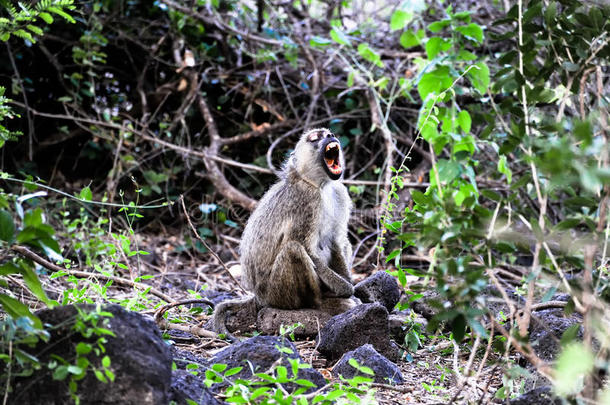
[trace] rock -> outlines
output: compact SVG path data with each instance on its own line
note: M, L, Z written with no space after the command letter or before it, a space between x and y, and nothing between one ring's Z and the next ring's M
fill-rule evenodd
M401 344L403 343L409 327L415 327L418 323L420 332L424 333L427 327L428 321L420 315L414 314L413 319L411 319L410 310L406 310L393 314L389 314L389 329L390 337Z
M197 370L205 370L208 366L208 360L202 357L194 355L193 353L179 349L175 346L171 346L171 352L173 361L176 365L177 369L185 370L189 364L197 364Z
M280 358L282 359L278 364L288 368L288 378L293 377L291 366L289 359L297 359L302 362L302 361L294 345L288 339L271 336L256 336L246 340L233 344L220 352L210 359L209 364L226 364L228 369L240 366L244 367L241 371L230 378L234 379L238 378L247 379L252 376L252 369L256 372L267 372ZM320 373L312 368L304 368L298 370L298 378L306 379L312 382L319 388L326 384L326 381ZM300 386L291 383L284 384L284 388L291 392L295 390ZM293 353L285 353L278 351L278 346L288 349Z
M563 334L566 330L574 325L578 325L582 323L582 317L578 314L574 314L568 317L564 313L563 309L549 309L540 311L534 312L530 326L530 341L535 352L540 358L546 361L553 361L560 350L560 340ZM582 339L583 333L582 325L576 335L578 339Z
M377 303L360 305L344 313L335 316L329 320L321 331L318 341L318 351L331 360L339 359L345 353L358 347L368 343L372 344L376 350L392 361L397 361L399 357L399 348L389 339L388 312L384 305Z
M374 381L380 383L401 384L403 380L400 370L396 365L377 352L371 344L366 344L354 350L346 353L333 368L333 375L337 377L341 375L345 378L351 378L357 375L368 377L370 376L359 371L349 364L349 359L354 358L360 366L365 366L371 368L374 373Z
M551 405L558 405L563 404L561 400L553 395L552 390L550 386L543 386L532 390L525 393L514 399L510 400L509 405L538 405L542 404Z
M319 330L332 316L332 315L317 309L285 310L267 307L260 310L257 317L257 330L264 334L273 335L279 333L281 325L290 326L299 322L304 326L294 329L295 336L300 338L317 336Z
M436 291L428 290L423 293L423 297L411 303L410 308L418 314L422 315L425 319L430 320L436 315L437 315L442 308L441 297Z
M328 320L333 316L346 311L356 306L356 304L352 299L332 298L325 298L320 309L283 310L269 307L263 308L258 312L257 321L257 330L264 334L279 334L281 325L290 326L300 321L303 326L294 330L295 337L303 338L308 337L315 337Z
M363 303L369 303L378 302L386 307L388 313L392 311L400 299L400 290L397 283L396 278L392 276L384 271L378 271L357 284L354 289L354 295L362 300Z
M187 400L193 401L201 405L219 405L223 403L216 399L210 391L206 387L204 383L205 377L204 372L199 372L197 376L188 371L179 369L172 372L172 382L169 394L169 401L173 401L178 405L187 405Z
M117 305L109 305L102 310L112 313L113 317L100 317L97 323L98 327L106 328L114 332L115 336L106 336L105 353L111 360L110 368L115 375L115 382L101 383L90 369L83 379L77 382L77 393L82 404L168 404L168 394L171 383L171 356L169 347L162 339L160 331L150 317L134 312L130 312ZM98 336L87 339L73 329L78 314L76 306L69 305L36 313L43 323L52 325L49 343L41 342L30 352L44 364L49 362L51 354L62 357L68 361L74 361L76 354L76 345L80 342L94 343ZM27 378L22 378L15 381L9 403L35 404L56 404L73 403L68 390L69 378L58 381L53 379L50 371L40 371ZM93 350L87 358L95 368L100 369L102 356L97 356ZM86 313L94 313L95 305L79 305L79 309Z

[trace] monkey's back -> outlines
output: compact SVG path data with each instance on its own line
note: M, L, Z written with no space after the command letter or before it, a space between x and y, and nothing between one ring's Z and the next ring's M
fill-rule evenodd
M283 241L288 240L294 240L307 246L313 228L317 229L320 220L321 204L320 191L303 182L293 182L283 179L270 188L261 199L249 219L243 232L240 247L242 272L245 286L249 290L257 292L259 283L268 282L270 273Z

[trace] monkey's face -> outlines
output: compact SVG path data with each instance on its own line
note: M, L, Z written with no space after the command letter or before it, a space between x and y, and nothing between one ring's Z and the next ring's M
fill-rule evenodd
M306 132L301 140L300 145L297 145L297 150L301 148L306 149L310 156L314 156L313 163L318 165L329 178L333 180L338 180L342 176L344 168L344 160L339 140L327 129L315 129Z

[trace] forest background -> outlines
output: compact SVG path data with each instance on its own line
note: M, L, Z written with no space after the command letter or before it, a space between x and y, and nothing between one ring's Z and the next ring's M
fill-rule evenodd
M26 370L37 360L8 354L10 345L43 338L43 327L32 309L83 302L117 302L131 310L146 311L177 298L201 297L201 286L214 290L238 290L220 262L237 263L239 236L249 215L301 133L311 127L328 126L342 142L347 162L346 184L354 205L350 228L356 279L381 269L396 276L406 295L405 308L434 289L438 312L428 325L431 332L447 324L447 338L471 347L493 346L508 382L517 366L510 354L515 351L555 383L560 395L601 400L609 363L608 259L610 175L608 110L610 45L610 6L604 1L549 0L513 1L224 1L99 1L43 0L27 4L0 0L0 163L1 167L0 226L2 253L0 302L3 309L2 361ZM532 313L546 305L582 315L582 332L572 328L564 334L562 354L555 363L545 363L532 352L527 336ZM501 321L489 312L488 288L513 292L501 297L511 308ZM403 344L410 351L423 346L424 333L414 328ZM518 387L507 382L499 398L517 394ZM181 283L182 273L196 274L196 283ZM557 293L569 294L565 301L555 301Z

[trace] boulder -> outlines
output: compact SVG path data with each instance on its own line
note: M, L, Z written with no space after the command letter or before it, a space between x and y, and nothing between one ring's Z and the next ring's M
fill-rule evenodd
M378 271L357 284L354 289L354 295L365 303L372 303L377 302L385 306L388 312L392 312L392 311L400 299L400 290L397 283L396 278L392 276L384 271Z
M514 399L510 400L509 405L538 405L542 404L553 405L558 405L563 404L561 400L553 395L551 386L542 386L544 387L539 387L525 393Z
M350 299L336 298L325 298L322 303L321 307L317 309L284 310L269 307L263 308L258 312L257 319L257 330L264 334L279 334L282 325L290 326L300 322L303 326L295 329L294 332L295 337L304 338L317 336L320 330L332 316L342 313L358 305L354 300Z
M209 364L226 364L228 369L240 366L243 367L240 372L230 377L233 379L247 379L251 377L253 372L268 372L273 366L278 365L285 366L288 370L287 376L290 378L294 377L289 359L297 359L302 362L302 360L295 347L288 339L271 336L256 336L246 340L236 343L219 352L209 360ZM298 370L298 378L309 380L319 388L326 384L326 381L320 373L312 368L302 368ZM284 384L284 388L290 392L292 392L301 386L292 383ZM218 389L224 384L218 384L212 388ZM279 348L283 348L282 352Z
M533 313L532 320L530 327L530 340L535 353L542 359L546 361L554 361L561 348L560 341L563 334L566 330L574 325L580 325L583 317L579 314L573 314L569 316L565 316L563 309L548 309L539 311ZM583 333L582 325L579 329L576 335L577 339L582 339Z
M420 315L415 314L412 320L411 317L411 310L406 310L393 314L389 314L389 328L390 336L393 340L402 344L404 343L408 328L417 326L413 324L419 324L419 332L425 332L428 324L428 321Z
M116 336L106 336L105 353L111 360L110 369L115 375L115 382L101 383L91 370L86 373L85 377L77 382L77 393L81 403L110 404L160 404L168 403L168 394L171 383L171 366L172 360L169 347L163 340L160 332L152 318L135 312L130 312L117 305L110 305L101 310L111 313L112 317L100 317L97 322L97 326L111 330ZM80 315L75 306L70 305L37 312L37 316L46 324L50 324L50 340L46 343L41 341L30 353L37 357L43 363L48 363L52 355L59 356L69 362L75 360L77 344L81 342L93 343L98 337L85 338L73 328ZM15 380L8 403L57 404L72 403L68 387L69 378L60 381L52 379L52 371L44 368L30 377ZM92 350L86 357L95 368L100 369L103 355L97 355ZM85 314L96 310L94 305L79 305L79 309Z
M318 340L318 351L324 355L332 361L339 359L343 354L365 344L369 343L380 353L392 361L396 361L400 358L399 349L389 338L388 313L386 307L378 303L360 305L344 313L335 316L329 320L321 331Z
M403 380L400 369L393 363L377 352L371 344L365 344L354 350L346 353L342 357L333 368L333 375L337 377L341 375L345 378L352 378L357 375L373 378L375 382L381 383L400 384ZM348 363L352 357L357 361L359 366L365 366L370 368L374 371L374 376L366 375Z
M177 368L172 374L172 382L169 394L169 401L174 401L178 405L187 405L189 400L201 405L219 405L223 403L217 400L204 384L205 378L205 374L201 371L196 375L191 372Z

